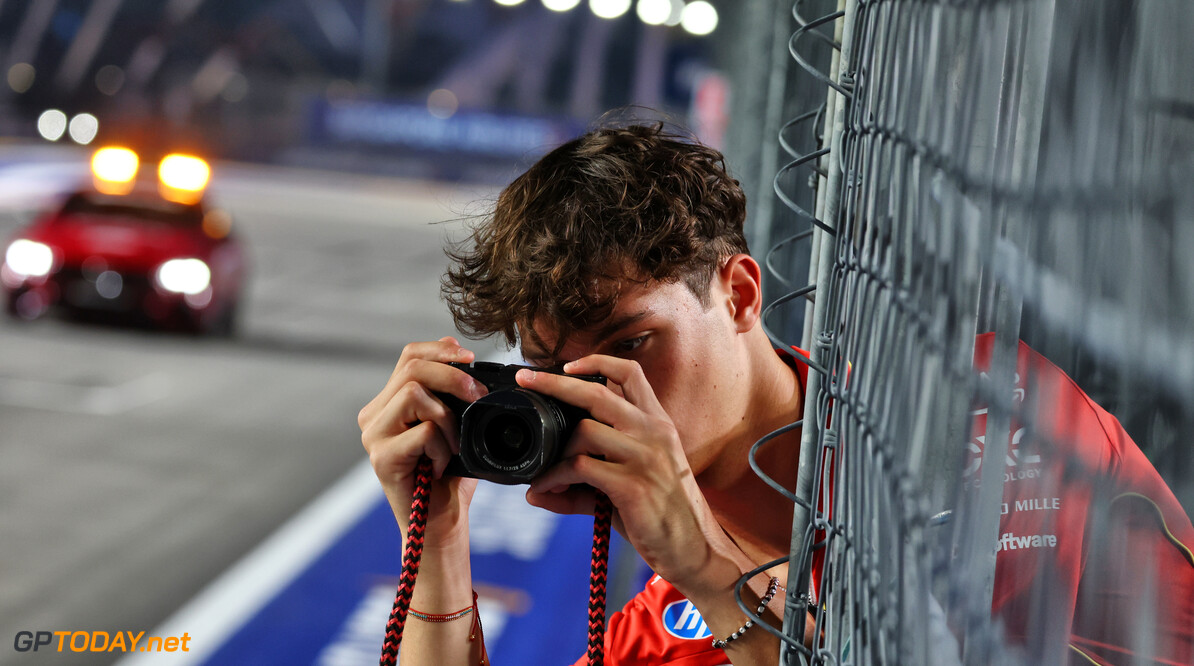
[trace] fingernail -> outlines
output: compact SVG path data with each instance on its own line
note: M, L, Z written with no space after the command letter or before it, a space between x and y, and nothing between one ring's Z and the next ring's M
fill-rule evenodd
M463 348L458 348L455 353L455 357L462 358L467 356L471 353L469 351Z
M566 371L570 370L576 366L576 361L569 361L563 365L563 369Z
M527 369L520 369L516 374L516 378L525 381L533 381L537 378L537 373L531 370Z
M471 392L475 400L487 394L487 389L484 384L474 380L474 381L471 387Z

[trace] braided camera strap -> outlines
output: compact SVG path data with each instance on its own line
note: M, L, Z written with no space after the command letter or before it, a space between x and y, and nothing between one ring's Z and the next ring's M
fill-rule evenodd
M396 666L399 649L423 550L432 478L432 467L430 459L424 456L417 467L408 532L403 557L402 571L392 611L386 626L385 636L379 666ZM604 635L606 620L606 589L612 516L612 506L605 494L597 490L597 500L594 519L594 534L591 566L588 639L588 657L590 666L602 666L604 659Z
M430 458L423 456L417 466L406 542L403 555L402 570L393 608L386 626L385 638L379 664L383 666L395 666L422 554L428 513L432 475L432 464Z
M598 490L596 494L590 581L588 644L587 654L590 666L603 666L604 654L604 638L606 623L606 594L609 548L611 535L612 505L606 494Z

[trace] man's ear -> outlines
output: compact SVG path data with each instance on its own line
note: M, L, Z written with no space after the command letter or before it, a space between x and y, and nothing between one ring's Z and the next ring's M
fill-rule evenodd
M737 332L743 333L752 329L758 324L762 306L761 281L761 271L757 262L747 254L736 254L729 258L719 272L718 276L726 296L726 302Z

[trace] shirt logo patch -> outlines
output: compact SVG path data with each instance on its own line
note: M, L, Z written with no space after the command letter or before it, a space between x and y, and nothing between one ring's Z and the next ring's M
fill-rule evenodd
M670 604L664 609L662 622L665 630L671 635L681 639L692 640L710 638L712 634L696 607L689 600L680 600Z

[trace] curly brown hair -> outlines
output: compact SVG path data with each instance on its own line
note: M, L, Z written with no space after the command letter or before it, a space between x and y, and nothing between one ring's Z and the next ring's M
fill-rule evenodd
M534 321L550 321L556 333L556 354L573 331L589 329L609 317L624 282L683 281L707 308L710 280L728 256L748 252L744 234L745 196L737 181L728 175L722 154L658 123L595 129L547 154L500 193L491 216L481 219L464 242L446 251L454 264L445 274L441 290L459 330L470 337L484 337L501 332L511 346L517 343L518 328L529 330Z

